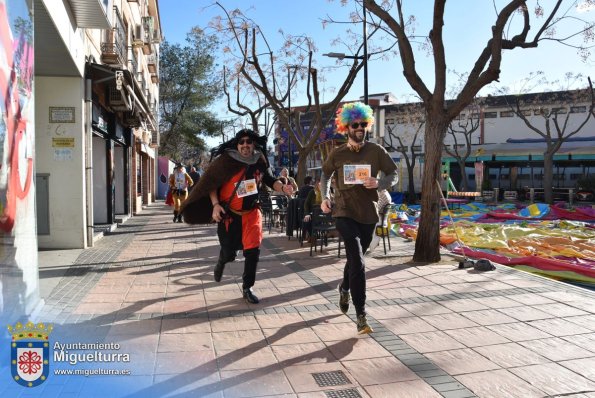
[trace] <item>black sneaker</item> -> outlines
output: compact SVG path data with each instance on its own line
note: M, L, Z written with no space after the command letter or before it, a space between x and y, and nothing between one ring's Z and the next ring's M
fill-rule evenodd
M216 282L220 282L221 280L225 265L226 264L218 262L215 267L214 272L214 279Z
M373 332L373 330L368 324L366 316L362 314L357 316L357 328L358 334L368 334Z
M349 292L344 292L341 287L341 283L340 282L338 286L339 296L339 307L342 313L346 314L349 308L349 303L350 297Z
M243 298L249 303L253 304L257 304L260 302L259 301L258 297L253 294L251 289L243 289Z

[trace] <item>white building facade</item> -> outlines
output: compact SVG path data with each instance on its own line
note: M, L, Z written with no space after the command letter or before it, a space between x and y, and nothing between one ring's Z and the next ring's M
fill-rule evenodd
M38 148L36 166L38 243L40 248L83 248L91 246L96 239L122 219L141 211L143 206L155 200L155 170L158 142L158 107L159 89L158 64L161 33L157 0L69 0L58 1L35 0L36 79L36 144Z
M452 124L461 128L472 117L478 128L471 135L471 152L467 162L470 189L480 190L473 181L474 162L484 162L487 168L486 175L492 186L504 189L519 189L526 186L542 188L544 139L529 127L511 108L515 103L515 96L491 96L478 99L480 105L469 107ZM595 117L589 117L590 98L576 96L578 91L527 94L519 96L521 103L520 109L531 125L545 133L546 114L556 111L561 127L566 128L563 137L578 129L583 122L588 120L569 141L565 143L555 157L556 166L554 184L560 187L573 187L578 179L595 168ZM418 156L414 172L414 185L418 194L420 190L423 167L424 136L422 127L413 145L413 139L425 117L420 104L392 104L383 107L379 113L384 117L382 133L377 139L387 147L391 144L397 148L396 136L400 137L408 154L413 149ZM451 165L450 174L456 185L461 184L455 158L445 151L442 159ZM457 144L448 133L443 144L452 152L455 144L462 152L467 146L459 134ZM407 190L408 180L404 160L400 159L400 180L398 190ZM551 135L556 138L555 126L550 118ZM400 151L393 151L394 158L401 156Z
M0 62L0 192L0 317L5 324L33 314L40 308L38 248L88 248L106 227L111 228L118 220L142 211L142 206L153 202L156 189L155 168L158 144L159 48L161 33L157 0L0 0L1 51Z

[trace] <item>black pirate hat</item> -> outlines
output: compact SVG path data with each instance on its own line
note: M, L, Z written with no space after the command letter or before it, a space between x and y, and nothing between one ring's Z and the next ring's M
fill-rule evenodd
M211 159L220 155L224 153L226 149L236 149L240 139L246 137L250 138L254 141L255 148L264 154L266 159L267 143L267 139L266 135L260 136L257 133L250 129L243 129L238 131L234 137L211 150Z

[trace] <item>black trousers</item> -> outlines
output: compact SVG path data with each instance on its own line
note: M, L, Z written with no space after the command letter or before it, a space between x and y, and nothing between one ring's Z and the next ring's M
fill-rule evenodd
M231 212L231 222L227 227L225 223L230 221L222 221L218 223L217 232L221 247L219 256L218 263L225 264L235 260L236 256L236 251L243 249L242 238L243 231L242 224L242 216ZM252 248L242 251L245 259L243 277L243 289L248 289L255 285L255 281L256 273L260 252L259 248Z
M366 289L365 268L364 254L371 242L376 224L362 224L350 218L341 217L336 219L336 226L344 242L347 260L344 269L344 273L341 288L344 290L350 290L353 303L357 315L365 314Z

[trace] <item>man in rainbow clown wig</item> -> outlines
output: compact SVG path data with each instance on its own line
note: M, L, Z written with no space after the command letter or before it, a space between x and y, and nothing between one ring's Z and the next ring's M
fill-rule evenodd
M321 204L322 211L326 213L331 212L336 222L337 229L344 241L347 257L342 280L338 285L339 297L339 308L343 313L347 313L351 296L357 317L357 332L362 335L373 332L367 321L365 308L366 294L365 264L364 255L371 242L378 218L377 204L378 200L378 190L388 189L398 181L397 166L383 147L374 143L365 141L366 133L374 123L373 111L369 106L360 102L346 104L336 112L336 132L347 135L347 143L333 149L322 166L321 189L323 200ZM333 177L336 181L333 203L329 195L329 182ZM383 177L378 179L379 172L383 172Z

